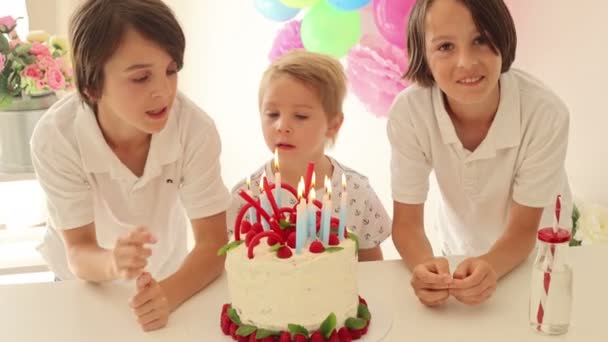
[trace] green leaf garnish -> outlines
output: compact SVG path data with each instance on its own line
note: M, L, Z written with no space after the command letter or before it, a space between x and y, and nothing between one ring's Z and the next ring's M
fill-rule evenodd
M227 310L227 314L230 319L233 323L237 325L241 325L242 324L239 316L234 308L230 308Z
M347 237L355 242L356 248L355 247L356 251L355 250L356 255L358 255L359 247L359 240L357 235L351 232L348 232Z
M282 246L281 244L277 242L276 244L270 247L270 251L273 252L277 252Z
M263 329L258 329L256 333L256 339L262 339L269 336L279 336L280 334L280 332Z
M217 255L220 256L224 255L229 251L237 247L243 243L244 243L244 240L236 240L229 243L222 247L218 250Z
M291 334L295 335L297 334L301 334L307 337L309 336L309 334L308 330L303 327L303 326L295 324L288 324L288 330Z
M371 315L366 305L360 303L358 307L357 317L365 320L368 321L371 319Z
M325 338L329 338L331 336L332 332L335 328L337 323L336 315L332 312L322 323L319 329L321 333Z
M333 246L332 247L328 247L324 250L326 251L324 252L333 253L340 251L344 249L343 247Z
M237 329L236 334L236 335L241 336L248 336L250 335L257 330L257 327L250 325L242 325Z
M286 230L284 229L295 227L295 225L289 221L284 219L281 219L279 225L281 229L282 230Z
M351 318L353 317L349 318L345 321L345 326L350 329L357 330L363 329L367 323L364 319L356 318Z

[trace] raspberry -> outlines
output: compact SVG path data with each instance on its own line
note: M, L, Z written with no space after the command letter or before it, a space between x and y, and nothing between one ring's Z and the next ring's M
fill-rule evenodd
M323 336L320 331L316 331L311 335L310 340L310 342L324 342L325 340Z
M231 306L232 305L227 303L223 305L222 310L222 315L227 313L227 311Z
M357 340L361 338L362 334L362 330L349 330L350 335L353 340Z
M329 245L332 246L336 246L340 244L340 241L337 235L333 233L330 233L329 238Z
M366 300L361 297L360 295L359 297L359 303L364 305L367 306L367 304Z
M322 253L324 250L324 248L321 242L317 240L318 241L313 241L309 247L309 251L312 253Z
M231 323L232 323L227 315L223 315L221 319L221 328L222 332L226 335L230 335L230 329Z
M275 239L276 238L270 237L267 239L267 244L270 246L274 246L274 245L279 242Z
M251 229L247 234L245 241L246 246L249 246L251 241L257 233L254 229ZM256 244L256 247L259 243L259 240Z
M340 342L340 339L337 331L334 329L328 340L328 342Z
M250 342L250 337L248 336L241 336L237 335L237 342ZM254 334L250 334L253 335L255 338L255 332Z
M241 233L244 234L248 233L252 227L251 223L249 221L243 220L241 223Z
M277 256L282 259L287 259L291 257L292 256L292 252L290 248L285 246L282 246L277 252Z
M291 336L289 332L285 332L285 331L281 333L279 340L279 342L291 342Z
M268 336L266 337L259 341L264 342L273 342L275 341L273 336Z
M248 342L259 342L258 338L257 340L256 338L256 334L255 332L251 334L250 334L248 338Z
M294 338L294 342L308 342L308 341L307 337L301 334L296 334Z
M287 239L287 245L291 248L295 249L296 247L296 233L294 232L290 234Z
M368 321L365 326L362 330L362 335L365 335L368 331L370 323L370 321Z
M340 337L340 342L351 342L352 339L350 334L347 328L345 327L343 327L339 329L338 333L339 339Z
M261 223L259 222L257 222L252 225L251 230L256 232L257 233L261 232L263 231L263 227Z
M238 326L236 324L232 323L230 325L229 332L233 339L236 340L236 332L238 328Z

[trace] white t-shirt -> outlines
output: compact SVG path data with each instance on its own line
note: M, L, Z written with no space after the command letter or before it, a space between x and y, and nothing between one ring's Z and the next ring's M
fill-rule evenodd
M62 239L58 231L76 228L94 222L99 246L112 249L118 237L138 225L143 225L155 235L159 242L151 246L152 254L148 261L148 270L155 278L162 279L176 272L187 254L187 235L188 219L207 217L226 210L230 201L230 196L221 178L219 159L221 147L219 136L212 119L182 94L177 95L166 125L162 131L153 135L143 175L137 178L115 155L104 139L93 112L81 102L75 93L61 100L51 107L36 126L31 142L32 157L37 177L46 194L49 216L49 229L39 250L59 279L70 279L74 277L68 267Z
M361 249L368 249L378 246L391 234L392 222L381 202L369 183L368 178L353 170L340 164L332 158L328 158L333 166L333 173L331 177L331 185L335 195L331 197L333 216L339 218L340 204L340 190L342 186L342 174L345 175L347 187L347 207L346 228L358 235ZM229 238L233 237L235 220L238 213L245 202L238 194L240 190L247 190L246 180L242 180L232 190L232 203L227 213L227 223ZM251 175L251 190L255 199L259 194L259 186L263 174L265 173L270 183L274 182L274 176L271 160ZM284 189L281 193L283 205L295 206L297 199L289 192ZM315 189L317 199L321 199L324 194L324 189Z
M545 208L540 227L552 226L555 200L558 194L562 195L561 226L570 228L571 224L572 200L564 165L568 139L569 113L563 102L540 82L522 71L512 70L500 76L500 103L495 117L486 137L473 152L466 150L458 138L453 124L445 108L441 90L436 86L425 88L414 85L399 94L391 109L387 129L392 148L391 170L393 199L399 203L418 204L425 202L429 186L429 172L434 169L442 198L436 228L441 241L441 247L446 254L479 254L487 251L506 229L511 201L530 207Z

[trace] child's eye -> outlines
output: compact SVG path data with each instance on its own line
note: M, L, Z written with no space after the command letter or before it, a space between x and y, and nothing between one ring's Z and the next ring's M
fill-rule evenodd
M269 112L265 114L267 115L267 116L271 118L275 118L279 116L278 112Z
M441 51L449 51L453 49L454 45L451 43L444 43L440 45L439 44L438 50Z
M308 115L304 114L297 113L296 112L295 117L300 120L304 120L308 118Z
M482 36L480 36L474 39L474 44L477 45L483 45L487 44L487 40Z
M145 76L133 79L133 82L138 83L142 83L146 82L149 78L149 77L150 76L146 75Z
M177 74L178 70L176 69L168 69L167 71L167 75L173 75Z

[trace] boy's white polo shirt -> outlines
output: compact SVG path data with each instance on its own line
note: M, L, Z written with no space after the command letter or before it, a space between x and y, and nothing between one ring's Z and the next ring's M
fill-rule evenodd
M52 270L61 280L74 277L67 266L63 243L58 231L75 228L94 222L99 246L112 249L117 239L139 224L147 227L157 238L158 242L151 246L153 252L148 261L148 269L157 279L163 279L176 271L187 254L187 237L188 218L192 219L210 216L226 210L230 201L230 196L221 178L219 159L221 149L219 136L212 119L183 95L178 94L165 127L161 132L153 135L143 175L138 178L121 162L106 143L92 111L82 104L76 93L59 101L45 114L36 127L31 142L33 163L39 180L46 194L49 214L49 229L40 250Z
M391 171L393 200L401 203L412 204L424 203L428 192L430 171L434 169L442 199L439 207L439 216L435 226L441 239L441 247L446 254L478 254L486 252L502 234L506 228L511 200L526 206L545 208L540 227L553 225L553 208L557 194L562 194L562 226L571 227L572 200L564 166L568 137L569 116L567 108L559 98L533 77L519 70L512 70L500 76L500 101L497 113L486 137L473 153L465 149L457 136L454 126L445 108L442 93L438 87L424 88L414 85L400 93L391 109L387 130L392 147Z

